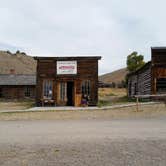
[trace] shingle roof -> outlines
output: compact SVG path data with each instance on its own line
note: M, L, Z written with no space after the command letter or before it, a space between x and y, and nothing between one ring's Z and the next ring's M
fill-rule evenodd
M0 75L0 85L36 85L36 75L13 75L4 74Z

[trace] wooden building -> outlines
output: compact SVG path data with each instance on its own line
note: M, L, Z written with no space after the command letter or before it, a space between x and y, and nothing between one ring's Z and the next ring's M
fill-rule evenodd
M36 75L26 75L8 74L1 74L0 77L0 98L9 99L34 99L35 97Z
M34 57L37 61L37 74L36 97L36 101L37 105L43 105L47 103L51 103L60 106L81 106L82 97L85 96L89 99L88 105L97 105L98 99L98 61L102 58L99 56L87 56L85 57Z
M135 72L128 74L128 96L131 97L135 96L136 95L146 95L157 94L166 93L166 47L152 47L151 50L151 61L147 63L141 68Z

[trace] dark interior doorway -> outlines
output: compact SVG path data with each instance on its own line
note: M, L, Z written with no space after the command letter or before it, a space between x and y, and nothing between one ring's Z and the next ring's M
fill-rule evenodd
M0 99L2 96L2 88L0 88Z
M74 93L74 82L67 82L67 106L73 106L74 104L74 99L73 101Z
M157 90L157 93L166 93L166 78L160 78L158 79L157 80L156 86Z

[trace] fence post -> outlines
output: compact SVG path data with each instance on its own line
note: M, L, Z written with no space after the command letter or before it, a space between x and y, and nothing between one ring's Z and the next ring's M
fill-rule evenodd
M136 107L138 113L139 110L139 97L137 95L136 100Z

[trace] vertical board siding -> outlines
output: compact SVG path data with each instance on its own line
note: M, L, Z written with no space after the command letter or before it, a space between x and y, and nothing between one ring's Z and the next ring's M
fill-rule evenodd
M82 59L77 58L77 74L75 75L57 75L56 66L57 61L56 57L54 60L49 60L49 58L44 60L39 58L38 60L37 67L37 80L36 91L37 95L36 96L36 103L39 105L41 101L42 97L42 83L44 79L54 79L54 99L56 104L59 105L64 105L64 102L61 102L59 98L59 83L62 81L66 82L71 81L75 82L74 83L74 105L78 107L81 103L81 99L82 93L81 86L83 81L88 80L91 82L91 97L90 104L93 105L97 105L98 99L98 59L96 58L90 59L86 58ZM69 60L70 62L70 58L66 58L65 60ZM73 60L75 60L74 57Z

